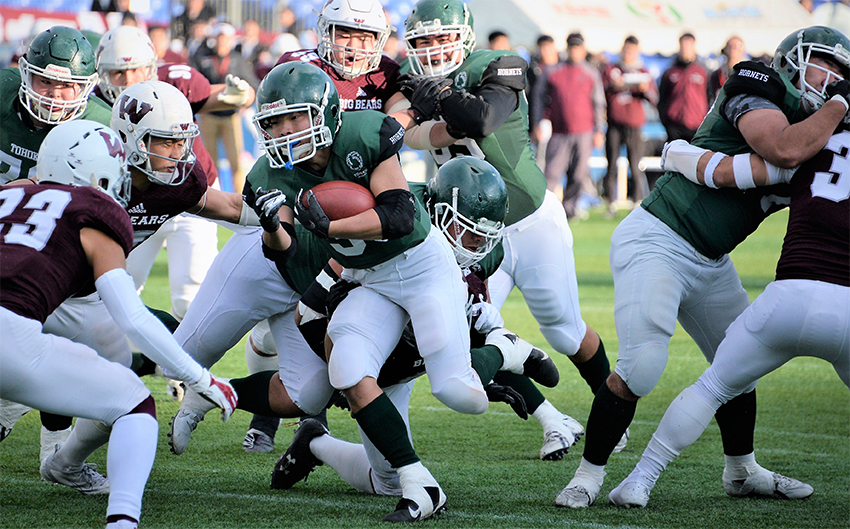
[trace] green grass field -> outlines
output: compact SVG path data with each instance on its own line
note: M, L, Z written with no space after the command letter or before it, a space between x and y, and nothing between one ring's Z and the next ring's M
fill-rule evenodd
M812 483L816 493L807 500L794 502L726 497L720 483L723 461L719 432L713 422L701 439L672 464L660 480L646 509L628 511L608 505L607 493L631 471L669 402L706 368L705 361L689 337L679 328L671 341L669 365L654 392L641 401L631 431L631 439L624 453L612 456L598 504L580 511L554 507L554 498L572 476L580 458L583 440L561 462L543 462L538 457L543 434L536 420L520 421L506 405L494 404L484 416L466 416L450 411L430 395L426 378L417 383L411 405L411 420L416 449L448 495L448 512L424 524L431 527L530 527L649 528L724 527L771 528L790 527L833 528L850 527L850 394L827 363L812 359L798 359L760 381L756 443L758 460L763 466ZM379 519L394 508L397 499L360 494L345 484L328 466L321 467L289 492L269 489L270 469L290 441L294 426L282 426L274 454L245 454L240 447L250 416L239 411L224 425L211 413L198 428L186 453L178 457L168 452L166 432L178 405L167 397L163 378L146 379L157 400L161 434L156 462L145 493L142 525L147 528L386 527ZM0 446L0 527L98 527L104 524L107 497L85 497L69 489L49 486L38 478L38 415L30 412ZM603 337L613 366L618 346L613 323L613 285L608 263L609 240L616 223L596 215L573 227L583 318ZM769 220L732 255L746 288L754 298L772 278L787 220L783 212ZM555 355L562 376L559 387L542 391L558 408L585 423L593 397L568 359ZM502 310L508 326L536 345L549 349L516 290ZM142 297L151 306L168 309L166 263L161 254ZM240 343L212 371L234 378L247 373ZM358 440L354 421L340 409L328 412L332 431L338 438ZM105 469L105 449L100 449L90 460Z

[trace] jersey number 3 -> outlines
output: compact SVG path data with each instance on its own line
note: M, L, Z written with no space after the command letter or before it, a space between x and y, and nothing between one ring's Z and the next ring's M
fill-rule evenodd
M48 189L32 195L22 209L34 210L24 224L12 223L11 227L4 237L4 242L8 244L20 244L41 251L47 243L55 228L57 219L61 217L66 207L71 200L70 193L57 189ZM25 196L24 189L20 187L12 187L0 191L0 221L14 212ZM0 234L4 231L6 223L0 222Z

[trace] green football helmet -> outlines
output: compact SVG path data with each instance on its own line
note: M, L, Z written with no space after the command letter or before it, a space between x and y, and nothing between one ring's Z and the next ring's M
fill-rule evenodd
M252 120L259 134L261 144L272 168L291 168L294 164L310 159L320 149L332 145L335 135L339 128L341 109L337 89L326 73L310 63L297 61L278 65L263 79L257 91L257 103L258 111ZM273 129L285 114L306 113L310 124L307 128L275 137Z
M837 30L822 26L814 26L797 31L786 37L777 47L771 66L800 90L802 106L808 113L812 113L821 107L826 100L825 88L830 83L850 76L850 40ZM807 68L821 69L827 73L826 81L819 87L812 86L806 79ZM811 59L818 56L823 57L837 64L842 69L842 77L819 65L811 63Z
M428 183L425 192L425 202L433 224L439 228L451 243L458 265L462 268L468 268L483 258L501 241L505 218L508 208L507 188L498 171L486 161L473 157L459 157L446 162ZM474 236L472 242L481 242L477 248L464 247L462 238L467 232Z
M447 75L458 68L473 50L475 43L472 14L466 4L461 0L420 0L413 8L405 23L404 45L414 73L431 77ZM432 45L416 48L416 39L436 36L444 37Z
M85 110L88 98L95 86L97 79L95 54L89 40L79 31L70 27L54 26L38 34L33 40L24 56L19 60L22 82L19 91L19 99L28 112L38 121L47 124L55 124L79 117ZM34 76L39 76L58 83L71 83L79 85L79 90L72 99L67 100L51 97L54 93L52 89L43 94L44 90L41 83L37 84Z

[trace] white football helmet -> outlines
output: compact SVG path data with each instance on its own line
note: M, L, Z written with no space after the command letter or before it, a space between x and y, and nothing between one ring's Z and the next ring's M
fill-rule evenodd
M154 46L147 34L137 27L123 25L110 30L101 38L96 51L97 63L97 71L99 75L98 85L105 99L112 103L127 86L118 86L112 83L109 74L113 70L130 70L140 68L145 68L146 80L152 80L156 78L157 68L157 56Z
M375 0L328 0L318 15L317 27L319 35L318 53L322 60L331 65L341 75L347 78L352 78L376 70L379 65L384 47L391 31L381 4ZM335 44L335 34L338 28L348 28L375 33L375 45L371 51L349 46ZM338 61L335 53L342 53L343 61Z
M37 158L36 176L40 183L51 182L76 186L88 186L97 188L111 197L123 207L127 207L130 197L132 184L128 170L126 151L123 143L116 132L102 124L88 120L73 120L58 125L49 132L42 143Z
M129 163L147 175L152 182L165 185L178 185L183 182L195 163L195 157L192 151L193 142L199 133L198 126L194 123L191 105L181 91L167 83L155 80L138 83L125 89L118 98L113 107L111 125L119 134L127 149ZM180 158L175 158L151 152L151 138L163 138L183 143ZM161 166L155 170L152 165L152 158L160 159L156 163Z

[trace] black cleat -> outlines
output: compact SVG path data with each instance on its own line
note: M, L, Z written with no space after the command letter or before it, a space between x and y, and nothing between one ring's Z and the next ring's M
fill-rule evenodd
M305 480L315 467L324 464L313 455L309 447L310 442L316 438L329 433L321 422L315 419L307 419L301 423L294 436L291 443L283 455L276 463L273 470L270 485L272 489L291 489L297 481Z
M383 517L383 521L394 523L410 523L420 521L437 515L444 511L446 507L446 498L439 487L426 486L424 488L431 500L431 504L435 506L433 510L428 513L424 512L416 502L406 498L402 498L398 503L394 512Z

